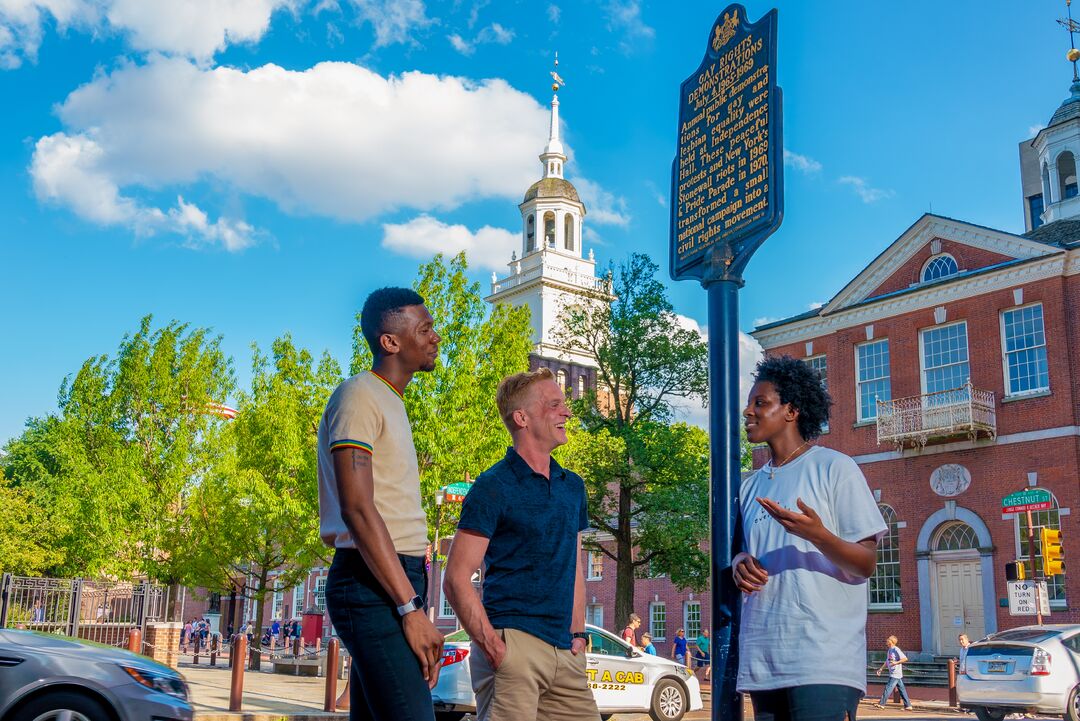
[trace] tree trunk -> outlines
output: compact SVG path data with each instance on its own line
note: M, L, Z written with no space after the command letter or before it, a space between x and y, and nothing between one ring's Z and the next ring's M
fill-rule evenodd
M635 612L634 605L635 586L634 582L633 547L631 528L631 495L628 489L619 487L618 522L616 538L616 580L615 609L616 631L621 631L627 624L631 613Z

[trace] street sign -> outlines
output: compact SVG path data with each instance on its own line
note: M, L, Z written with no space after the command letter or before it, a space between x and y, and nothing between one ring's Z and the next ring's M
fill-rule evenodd
M1027 580L1009 582L1009 611L1011 616L1036 616L1036 603L1035 582ZM1050 609L1046 581L1038 581L1039 597L1042 616L1050 616Z
M473 484L466 482L455 482L444 487L445 500L448 502L462 502L471 488Z
M776 86L777 10L770 10L757 23L749 24L744 6L732 4L719 15L711 30L705 55L698 69L681 84L677 150L672 167L670 271L674 280L706 277L706 251L714 246L734 276L739 276L753 252L781 223L783 211L783 178L781 90Z
M1008 513L1024 511L1052 510L1052 498L1049 491L1039 488L1029 488L1009 494L1002 499L1002 513Z

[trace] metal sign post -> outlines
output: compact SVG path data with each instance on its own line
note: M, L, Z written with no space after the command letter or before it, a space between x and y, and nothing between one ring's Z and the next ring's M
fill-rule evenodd
M712 719L742 719L742 701L736 689L738 665L738 614L741 597L731 578L730 561L741 542L737 530L740 466L738 332L738 290L743 284L742 274L754 251L779 227L783 214L783 188L781 90L776 84L776 50L777 10L772 10L755 23L749 23L743 6L734 3L723 11L710 28L705 55L697 70L681 84L677 151L672 168L670 272L673 280L698 279L708 292L711 509L712 641Z
M1002 499L1002 508L1004 513L1024 511L1026 513L1028 546L1028 560L1034 585L1037 624L1042 625L1043 619L1039 580L1046 574L1036 574L1036 559L1034 549L1034 535L1032 511L1037 510L1049 510L1053 507L1051 495L1047 490L1039 488L1029 488L1009 494Z

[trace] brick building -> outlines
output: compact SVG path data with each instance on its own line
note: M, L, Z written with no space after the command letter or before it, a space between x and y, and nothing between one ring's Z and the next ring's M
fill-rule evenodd
M1080 151L1080 83L1073 83L1070 96L1035 137L1020 144L1025 234L1019 235L932 214L923 215L822 308L755 329L753 334L768 355L790 354L819 369L835 403L829 428L819 443L851 455L861 467L889 525L889 536L879 545L877 574L869 582L869 644L896 633L904 650L956 655L959 631L974 637L1034 620L1008 615L1004 563L1028 555L1024 514L1002 514L1001 497L1029 486L1049 490L1055 500L1053 510L1035 513L1034 524L1063 529L1066 557L1080 557L1080 545L1070 513L1080 502L1080 216L1075 157ZM1071 576L1056 576L1048 583L1053 622L1079 622L1080 584ZM767 449L755 452L756 467L767 461Z

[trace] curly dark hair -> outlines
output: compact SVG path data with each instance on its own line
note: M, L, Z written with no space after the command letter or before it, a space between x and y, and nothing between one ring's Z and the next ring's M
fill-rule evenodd
M411 289L398 287L385 287L374 291L367 297L361 312L361 330L375 358L380 358L384 354L379 339L384 334L390 331L388 327L394 316L399 315L404 307L424 304L424 298Z
M830 409L833 401L823 386L821 374L801 360L785 355L765 358L757 364L754 376L756 382L770 382L775 388L782 404L790 404L798 413L797 424L800 435L806 441L812 440L820 436L823 426L829 421Z

